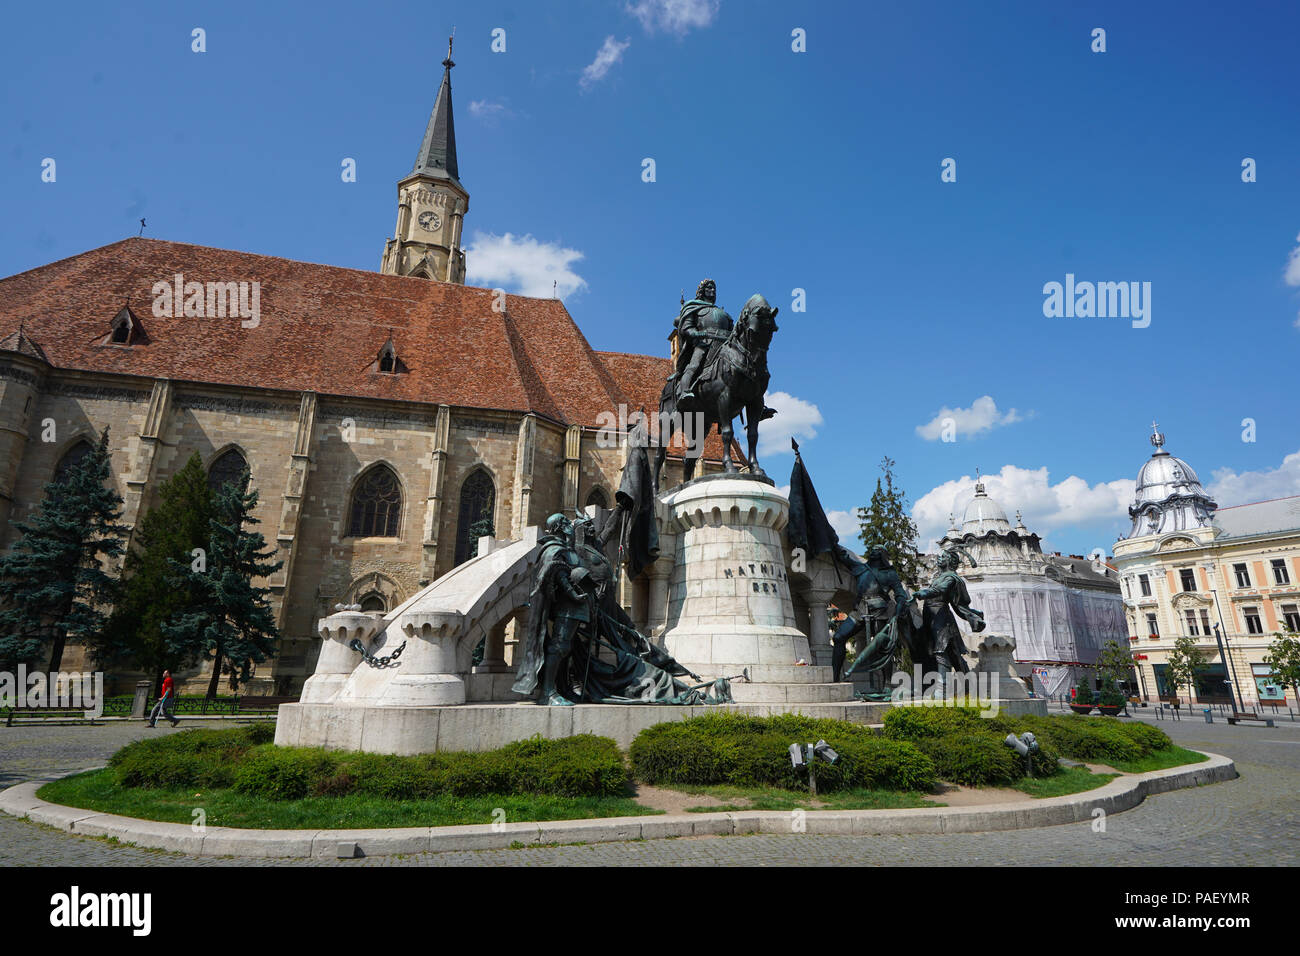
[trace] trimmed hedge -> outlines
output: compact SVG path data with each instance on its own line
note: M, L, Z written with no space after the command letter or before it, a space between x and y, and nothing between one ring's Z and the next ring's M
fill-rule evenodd
M1004 738L1009 733L1017 732L1015 721L1002 715L982 716L979 709L971 707L913 705L892 707L885 715L883 735L889 739L916 741L928 738L948 737L967 734L988 735Z
M495 751L399 756L274 746L274 726L263 724L228 730L193 730L128 745L109 761L120 786L152 788L227 788L272 800L295 799L311 795L340 796L355 793L402 799L428 798L444 794L467 796L489 793L506 795L615 796L626 792L627 772L622 754L612 739L586 735L555 740L533 739L516 742Z
M1169 737L1157 728L1136 722L1126 723L1112 717L1094 717L1078 715L1068 715L1044 717L1025 715L1015 721L1020 729L1034 732L1043 743L1049 743L1065 756L1076 760L1106 763L1113 760L1125 761L1134 760L1150 755L1152 751L1165 749L1172 743Z
M202 787L223 788L232 786L239 763L252 748L266 744L274 738L275 726L267 723L228 729L194 729L162 737L137 741L116 752L108 762L119 786L154 789Z
M826 791L856 788L928 791L935 785L934 763L909 743L880 739L867 727L829 719L815 719L792 714L763 717L724 713L655 725L639 733L629 751L635 776L648 784L770 786L799 790L807 788L807 771L791 767L788 746L823 739L840 754L836 764L817 764L818 789Z

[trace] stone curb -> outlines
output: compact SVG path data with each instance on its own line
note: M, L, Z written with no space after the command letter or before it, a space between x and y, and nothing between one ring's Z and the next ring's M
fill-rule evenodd
M1098 809L1112 815L1135 807L1150 795L1237 778L1233 760L1209 753L1207 762L1119 778L1087 793L983 807L943 807L894 810L804 811L797 831L791 811L751 811L460 826L353 830L254 830L211 826L197 833L189 825L154 822L61 806L38 799L35 792L48 781L26 782L0 792L0 810L79 835L113 837L126 844L203 856L327 858L509 848L513 845L536 846L555 843L596 843L679 837L802 833L848 835L969 833L1043 827L1090 821Z

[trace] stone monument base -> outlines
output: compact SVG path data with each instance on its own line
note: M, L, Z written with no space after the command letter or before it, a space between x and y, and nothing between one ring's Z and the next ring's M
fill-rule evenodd
M531 702L471 704L435 707L361 706L301 703L280 706L275 739L276 744L406 755L443 751L478 751L495 749L538 734L551 739L587 733L613 738L620 747L626 750L639 732L656 724L726 711L764 717L788 712L867 725L881 723L892 703L851 701L821 702L793 702L773 700L708 706L588 704L565 707L540 706ZM1046 715L1045 700L1005 700L996 702L1000 713ZM749 685L774 689L781 685Z

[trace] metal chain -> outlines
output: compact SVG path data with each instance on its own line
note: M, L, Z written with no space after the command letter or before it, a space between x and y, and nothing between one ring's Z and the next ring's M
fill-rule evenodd
M396 648L392 654L384 657L376 657L368 653L359 639L353 639L348 646L362 655L365 662L373 668L384 668L392 666L401 655L406 646L406 641Z

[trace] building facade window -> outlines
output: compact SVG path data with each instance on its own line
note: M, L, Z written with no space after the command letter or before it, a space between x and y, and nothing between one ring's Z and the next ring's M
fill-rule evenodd
M1300 608L1295 604L1284 604L1281 608L1283 619L1287 628L1292 631L1300 633Z
M1190 609L1184 611L1186 620L1187 634L1190 636L1199 636L1198 624L1195 611Z
M77 466L91 453L92 448L89 442L82 440L73 445L63 456L56 465L52 479L55 484L64 484L68 479L70 472Z
M1212 633L1212 630L1207 609L1200 609L1200 617L1203 629L1203 633L1208 636Z
M495 501L494 485L490 475L480 467L466 479L462 486L460 495L455 556L455 564L460 565L476 555L478 537L494 534L493 520Z
M382 594L375 592L371 592L363 597L359 603L363 612L387 612L386 601Z
M246 459L240 451L232 448L220 455L212 464L209 469L207 478L208 488L215 493L228 484L234 484L239 481L243 473L248 467Z
M1247 633L1253 635L1259 635L1263 633L1263 629L1261 620L1259 616L1259 609L1256 607L1243 607L1242 612L1246 625Z
M1148 613L1146 616L1149 638L1158 640L1159 636L1157 617L1155 613Z
M1140 592L1142 597L1150 597L1152 593L1149 575L1145 574L1140 574L1138 577Z
M1193 592L1197 590L1196 585L1194 571L1188 567L1180 570L1181 587L1184 592Z
M1286 585L1290 583L1289 573L1284 559L1272 559L1271 564L1275 585Z
M603 490L598 487L594 487L589 493L586 500L586 506L590 506L595 505L603 509L608 509L609 505L608 500Z
M1249 588L1251 585L1248 568L1245 563L1237 563L1233 565L1237 588Z
M396 475L388 466L381 464L372 468L364 474L354 489L350 512L349 537L398 537L401 513L401 491Z

